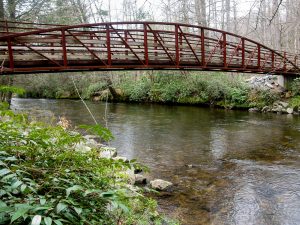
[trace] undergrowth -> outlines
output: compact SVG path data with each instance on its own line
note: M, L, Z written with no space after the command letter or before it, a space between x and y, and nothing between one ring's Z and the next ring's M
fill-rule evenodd
M149 198L144 197L141 191L132 190L128 185L124 171L141 166L134 161L126 162L120 160L115 161L111 159L99 158L99 149L93 149L87 152L81 152L76 149L76 143L83 142L83 137L79 133L67 131L59 126L52 126L37 122L30 122L25 115L17 115L7 110L1 111L0 119L0 224L32 224L37 225L42 224L46 225L77 224L87 225L114 224L161 224L163 220L156 210L156 202ZM108 130L103 130L92 128L100 134L104 134L104 138L108 139L112 137Z

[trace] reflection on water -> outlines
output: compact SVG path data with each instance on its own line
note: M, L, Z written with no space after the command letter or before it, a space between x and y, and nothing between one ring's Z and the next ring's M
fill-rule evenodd
M118 148L120 155L124 155L130 158L136 158L152 169L150 177L166 179L172 181L175 185L175 190L170 194L161 196L159 200L161 210L173 217L179 218L185 224L220 224L255 225L262 224L275 225L280 224L289 225L300 224L300 118L285 115L265 114L252 114L247 112L218 110L195 107L150 105L108 104L108 124L117 139L111 144ZM73 125L89 124L93 122L88 113L80 101L68 100L47 100L13 99L13 108L18 111L23 110L30 111L30 115L49 121L50 117L65 116L72 121ZM88 102L89 106L98 120L103 122L105 104Z

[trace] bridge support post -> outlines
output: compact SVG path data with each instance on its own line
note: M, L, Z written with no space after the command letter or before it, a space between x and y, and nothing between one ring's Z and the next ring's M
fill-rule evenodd
M278 75L277 77L277 81L280 86L284 87L284 88L289 90L291 87L291 85L293 81L296 77L290 76Z

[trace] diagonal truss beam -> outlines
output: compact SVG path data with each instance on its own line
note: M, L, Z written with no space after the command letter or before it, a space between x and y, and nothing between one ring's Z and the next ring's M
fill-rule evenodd
M100 58L86 45L78 38L70 31L68 30L66 31L77 41L84 47L88 50L89 54L90 53L101 62L105 65L107 66L107 64Z
M237 55L241 45L242 45L242 39L241 39L237 46L233 49L232 53L229 59L229 62L227 64L227 68L229 66L233 58L233 57Z
M256 46L256 47L252 52L250 56L250 59L249 57L244 66L244 68L248 68L247 67L253 58L254 55L258 49L258 46Z
M180 32L184 38L185 40L192 52L199 64L201 65L201 63L195 51L192 47L184 32L182 30L180 26L178 27Z
M41 53L25 43L16 39L15 38L15 42L16 42L26 47L37 54L46 59L52 62L52 63L61 67L63 67L63 66L54 60L53 60L50 58Z
M154 37L163 49L167 55L170 60L171 60L174 65L176 65L176 63L173 58L167 50L165 46L164 45L161 40L163 40L159 33L154 32L152 28L151 28L149 24L147 24L147 25L149 29L153 35Z
M211 59L213 55L216 51L219 46L221 46L221 40L223 36L223 34L221 34L221 35L217 41L217 42L212 51L210 51L210 54L207 61L205 63L205 68L207 66Z
M141 64L145 65L143 61L143 60L140 59L140 58L134 50L132 49L128 43L120 34L111 24L110 26L111 28L117 35L122 41L126 47L127 48L129 48L132 53L141 63Z

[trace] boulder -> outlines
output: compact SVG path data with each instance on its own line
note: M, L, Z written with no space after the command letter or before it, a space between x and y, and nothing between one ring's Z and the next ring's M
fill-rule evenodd
M102 158L106 158L109 159L113 158L117 156L117 153L116 148L110 147L102 147L100 148L100 152L99 156Z
M288 114L292 114L294 110L292 109L294 108L287 108L287 110L286 110Z
M272 109L268 106L264 106L261 111L264 113L272 111L270 110Z
M279 102L278 103L278 104L285 108L287 108L289 104L285 102L281 101Z
M280 112L280 114L283 110L283 107L280 105L276 106L275 105L272 109L273 112Z
M255 107L256 108L251 108L247 111L252 112L259 112L259 109Z
M147 184L147 181L146 177L142 176L144 175L139 174L135 174L135 180L134 184L136 185Z
M164 191L168 189L174 185L170 182L160 179L156 179L152 181L150 181L150 187L153 189L160 191Z

